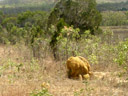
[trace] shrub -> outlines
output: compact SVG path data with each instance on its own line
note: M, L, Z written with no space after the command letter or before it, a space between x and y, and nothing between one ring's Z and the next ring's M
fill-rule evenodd
M54 96L52 95L47 91L49 90L44 88L40 90L35 90L29 95L32 96Z

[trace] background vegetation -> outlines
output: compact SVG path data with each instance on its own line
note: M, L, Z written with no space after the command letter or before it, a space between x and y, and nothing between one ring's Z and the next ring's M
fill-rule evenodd
M128 0L96 0L98 4L105 3L115 3L126 2Z
M50 11L55 5L58 0L35 0L37 1L33 0L4 0L0 1L0 11L1 9L4 13L9 14L15 14L26 11L30 10L31 11L41 10L44 11ZM126 11L128 10L127 3L128 3L127 0L96 0L98 4L97 7L98 10L101 11Z
M127 11L128 10L128 6L126 5L128 5L128 1L124 2L121 2L117 3L119 2L115 3L103 3L98 5L97 7L99 11Z

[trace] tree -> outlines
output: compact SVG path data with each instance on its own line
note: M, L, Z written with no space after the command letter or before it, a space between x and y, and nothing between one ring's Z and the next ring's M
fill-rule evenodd
M56 30L57 29L54 33L50 43L52 50L53 48L53 53L55 57L55 58L56 60L56 56L55 56L56 52L55 49L57 49L57 38L61 32L61 30L65 25L66 24L68 26L73 26L75 28L79 28L80 30L79 34L83 34L86 30L90 30L91 34L95 35L95 31L99 29L99 27L101 20L102 20L101 15L97 10L96 8L96 4L95 0L60 0L56 5L53 10L50 14L49 18L48 19L48 28L52 27L50 26L52 25L56 26ZM59 25L61 24L61 26L57 26Z
M123 11L116 12L110 11L108 12L102 12L102 15L103 19L101 25L104 26L117 26L126 25L127 23L127 12L121 12Z
M0 11L0 22L2 22L2 21L4 18L3 19L4 15L2 11Z
M60 0L60 2L58 2L51 13L49 17L48 26L49 28L52 24L55 25L56 25L62 17L66 23L70 26L73 25L75 29L76 28L78 28L82 31L79 32L82 33L86 30L90 30L91 32L91 34L96 34L93 32L98 29L102 19L101 16L101 14L97 11L96 7L96 3L95 0Z
M56 46L58 42L58 38L61 33L62 28L67 25L64 21L63 19L60 19L56 26L57 26L57 29L54 33L51 39L50 43L51 49L52 47L53 54L55 59L58 59L57 52L56 54L57 48L57 46Z

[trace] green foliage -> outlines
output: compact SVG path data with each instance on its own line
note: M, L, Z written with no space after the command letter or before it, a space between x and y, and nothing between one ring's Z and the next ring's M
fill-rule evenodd
M54 96L52 95L47 91L49 90L44 88L40 90L36 90L31 93L30 92L30 96Z
M4 15L2 11L0 11L0 22L2 22L4 17Z
M98 8L99 11L127 11L128 9L128 5L127 7L128 1L124 2L119 2L115 3L117 2L113 3L106 3L98 4L97 8Z
M91 64L98 64L98 60L96 55L92 54L88 57L88 58Z
M38 60L35 60L33 57L30 63L30 67L31 71L35 71L40 69L39 68Z
M27 12L24 12L18 15L17 20L17 22L19 25L24 27L25 25L25 23L30 23L30 26L34 25L38 26L37 25L44 28L46 25L46 18L47 20L46 16L47 18L47 13L42 11L37 11L33 12L29 11L25 11Z
M126 11L126 13L124 12L119 11L121 12L115 12L109 11L111 12L102 12L102 15L103 19L101 25L104 26L116 26L127 25L128 23L128 17L127 19L128 16Z
M80 29L80 33L82 33L86 30L90 30L92 35L93 33L94 35L94 30L97 30L100 24L102 17L101 19L101 14L97 11L96 7L96 3L95 0L78 0L80 1L76 0L72 1L73 0L60 0L62 1L58 2L54 8L54 9L51 13L48 20L48 27L52 26L50 25L54 25L56 26L61 18L63 18L64 21L70 26L74 25L74 28L78 28Z
M3 29L1 25L0 26L0 34L3 30Z
M17 71L20 72L20 71L23 66L23 64L21 63L17 65L16 64Z
M75 92L74 91L74 96L81 96L83 93L84 89L79 90L81 91Z
M6 62L1 66L0 67L0 76L1 76L7 72L9 69L10 71L9 75L8 73L7 75L10 82L11 84L13 82L13 78L16 77L16 73L22 72L21 71L21 70L23 66L23 64L21 63L17 63L10 59L8 59L7 62Z
M17 3L16 5L15 2L13 2L13 0L8 0L13 3L12 4L9 4L9 2L3 2L7 0L3 0L0 2L1 6L0 4L0 10L5 14L10 14L8 15L12 14L11 15L17 14L15 15L22 13L22 12L31 11L49 11L54 7L55 3L53 2L49 2L45 0L46 1L42 0L44 1L40 1L38 2L37 0L35 1L36 0L31 1L33 0L19 0L21 1L17 0L14 1L20 1L18 2Z
M99 63L98 60L98 56L96 55L100 54L98 47L101 41L101 38L100 38L96 36L91 35L89 30L85 31L84 34L80 35L79 34L80 30L78 28L74 29L75 28L71 27L64 26L64 27L61 32L57 39L58 40L57 47L57 51L56 53L60 59L65 59L71 56L84 56L88 57L88 58L90 62L90 63L94 64L98 64ZM79 38L81 39L78 39Z
M89 30L90 32L90 34L95 34L94 32L99 29L99 27L101 20L101 14L97 11L96 7L96 3L95 0L88 0L90 1L84 0L78 0L80 1L74 0L75 1L69 0L60 0L56 5L53 10L50 14L49 18L48 19L48 28L52 26L50 25L54 25L56 28L56 30L53 35L51 39L50 45L53 50L54 56L56 58L57 58L56 54L57 50L57 45L58 47L57 43L59 40L61 33L62 28L64 28L64 26L73 26L74 28L78 28L80 29L77 35L79 34L79 35L83 34L85 30ZM81 36L77 37L74 37L74 35L72 32L73 38L74 38L78 40L80 37ZM65 38L63 39L67 42L70 42ZM67 35L63 36L63 37L67 37L65 36ZM71 31L74 32L76 31Z
M45 29L46 31L47 17L47 13L42 11L36 11L34 12L29 11L21 13L16 16L8 16L3 19L2 24L0 27L0 36L3 38L0 38L0 42L6 44L14 44L18 43L23 42L32 49L33 53L33 56L37 56L35 54L37 50L35 49L39 48L39 44L37 44L37 42L42 40L43 39L48 38L46 37L45 36L46 32ZM39 51L38 52L39 54Z
M118 66L123 66L124 68L124 69L128 70L127 66L128 67L127 65L128 59L127 53L128 55L128 40L124 41L126 42L120 42L118 46L116 48L118 52L117 54L118 54L116 58L113 60L120 65Z
M18 19L18 23L22 25L20 26L24 26L24 22L27 22L27 20L30 22L32 22L32 18L34 14L33 12L29 11L25 12L24 12L20 14L19 13ZM30 19L30 20L29 21L29 19Z
M76 42L79 37L80 37L79 32L80 30L78 28L74 29L75 28L71 27L64 26L64 27L61 31L61 32L57 38L58 42L57 43L57 47L59 55L64 55L67 57L65 58L70 57L68 56L72 54L72 51L75 56L75 54L78 55L77 52L77 47L76 49L77 46L72 49L70 45L71 44L75 45L78 43ZM60 54L61 53L63 54Z
M2 38L1 42L8 42L8 41L12 43L12 44L16 44L14 43L19 42L23 40L27 43L25 44L30 44L30 46L33 42L34 44L35 38L42 38L44 33L45 28L46 30L46 25L47 17L46 19L47 14L48 13L39 11L33 12L27 11L27 12L22 13L17 16L18 17L13 16L11 17L7 17L3 20L2 25L2 27L6 28L5 29L1 34L1 35L3 39ZM7 39L9 40L6 40Z
M56 55L57 48L57 44L59 40L58 38L61 33L62 28L66 25L67 25L62 18L61 20L60 18L59 23L58 21L56 28L57 26L57 31L56 29L52 37L51 38L50 44L51 48L53 51L54 56L57 60L57 53Z
M7 17L9 18L5 18L2 22L2 24L4 27L8 27L8 24L11 24L16 25L16 21L17 23L16 19L18 18L14 17ZM7 29L10 30L10 29L11 28Z

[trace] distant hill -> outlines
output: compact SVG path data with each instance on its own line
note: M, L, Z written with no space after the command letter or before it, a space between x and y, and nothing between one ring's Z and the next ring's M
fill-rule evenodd
M128 0L127 2L113 3L108 3L98 4L97 7L99 11L128 11Z
M2 0L4 1L0 1L0 11L3 11L4 14L16 14L26 11L30 10L28 11L39 11L37 10L42 11L49 11L54 7L55 3L57 0Z
M44 2L47 3L51 3L59 1L59 0L0 0L0 2L3 1L2 2L7 4L8 3L13 3L18 2L26 4L27 3L31 4L34 3L40 3ZM128 1L128 0L97 0L95 1L99 4L104 3L115 3L124 2Z
M4 5L9 4L9 5L16 4L34 4L45 3L49 3L47 4L52 3L53 3L59 0L0 0L1 4L6 4Z
M42 3L40 2L49 3L53 3L59 0L21 0L22 3Z
M100 4L103 3L117 3L124 2L128 1L128 0L96 0L98 4L99 2Z
M41 10L46 11L50 11L54 6L57 1L60 1L58 0L0 0L0 10L4 12L5 14L9 14L20 13L28 10L32 11ZM97 7L98 10L101 11L128 11L128 0L96 0L98 4Z

